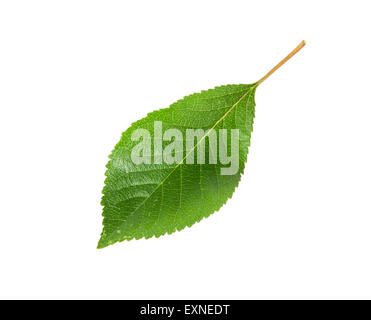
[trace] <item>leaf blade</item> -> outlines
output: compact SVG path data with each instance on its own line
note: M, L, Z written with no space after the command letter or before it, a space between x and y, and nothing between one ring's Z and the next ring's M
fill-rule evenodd
M190 226L218 210L232 195L242 175L247 156L253 124L255 103L254 96L257 84L249 85L232 85L219 87L191 95L179 100L168 108L155 111L133 124L122 136L111 155L111 159L107 165L106 178L102 201L103 208L104 226L97 248L101 248L119 241L144 238L156 237L178 231ZM220 164L203 164L190 165L183 162L177 165L145 165L136 166L132 164L129 156L133 145L129 138L132 132L138 128L148 129L153 137L153 121L162 121L164 132L168 128L178 128L184 135L186 128L203 128L207 130L227 127L229 129L236 128L240 130L240 160L238 174L231 176L224 176L219 174ZM194 151L198 148L196 144Z

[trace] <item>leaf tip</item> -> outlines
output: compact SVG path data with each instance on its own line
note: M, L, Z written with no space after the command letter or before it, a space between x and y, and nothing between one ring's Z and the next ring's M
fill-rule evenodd
M102 249L108 246L110 244L106 244L108 243L101 237L99 241L98 242L97 249Z

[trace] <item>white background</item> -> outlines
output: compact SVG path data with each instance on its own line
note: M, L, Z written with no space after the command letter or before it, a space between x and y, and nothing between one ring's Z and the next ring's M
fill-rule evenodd
M255 299L371 298L371 125L370 76L371 72L370 1L73 1L0 1L0 195L0 298L112 298L116 299L215 298ZM308 45L259 88L256 95L256 118L246 173L233 198L216 214L189 229L156 239L125 242L100 250L96 249L102 222L100 201L106 162L122 131L154 109L165 107L186 95L222 84L255 82L304 38Z

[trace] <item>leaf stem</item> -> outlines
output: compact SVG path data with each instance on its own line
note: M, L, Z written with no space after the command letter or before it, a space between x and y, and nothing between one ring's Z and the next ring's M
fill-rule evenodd
M305 40L301 41L299 45L282 60L273 68L263 77L257 82L257 85L259 85L275 72L278 69L290 59L305 46Z

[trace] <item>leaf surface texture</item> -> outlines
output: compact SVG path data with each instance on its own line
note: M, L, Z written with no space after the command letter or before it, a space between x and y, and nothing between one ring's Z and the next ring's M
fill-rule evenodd
M181 230L192 225L220 209L232 195L239 182L245 167L253 124L255 108L254 96L257 84L242 85L223 86L187 96L168 107L151 113L135 123L123 133L119 142L115 147L108 162L102 200L103 210L103 230L97 248L102 248L119 241L155 237ZM177 164L153 164L153 147L151 156L152 164L135 165L131 159L131 151L138 142L133 142L130 137L135 129L145 129L150 132L153 144L155 121L162 121L162 132L168 129L179 129L186 138L186 129L203 129L205 133L204 137L206 158L209 158L208 135L211 129L229 129L239 129L239 171L233 175L221 175L221 168L226 167L218 160L216 164L197 164L197 151L200 146L200 141L195 140L194 148L195 164L187 164L185 158L187 154L185 139L183 145L183 161Z

